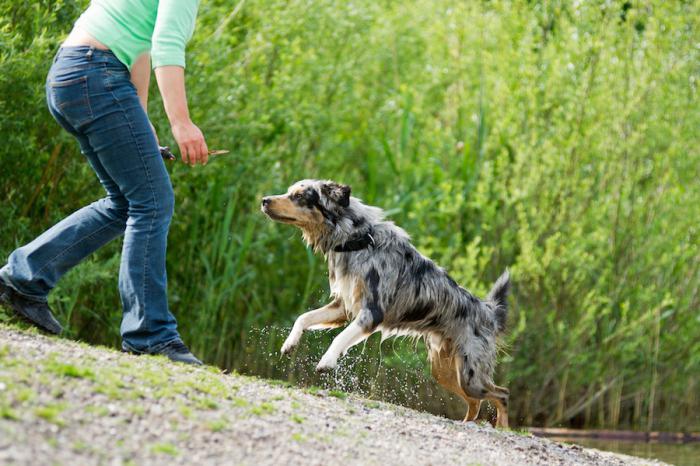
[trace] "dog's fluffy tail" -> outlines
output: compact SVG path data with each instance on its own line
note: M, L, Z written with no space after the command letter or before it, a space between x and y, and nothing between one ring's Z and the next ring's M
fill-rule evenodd
M503 332L506 328L507 314L508 314L507 299L510 289L510 275L508 269L499 277L493 286L487 297L487 301L493 304L497 325L497 329L499 333Z

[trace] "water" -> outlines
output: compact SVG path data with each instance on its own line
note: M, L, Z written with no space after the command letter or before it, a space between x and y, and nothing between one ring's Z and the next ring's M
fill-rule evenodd
M250 329L245 336L246 340L233 357L232 368L242 373L287 381L301 387L317 387L354 393L372 399L385 401L455 419L462 419L466 410L463 401L439 387L430 374L424 344L408 339L391 339L381 342L378 334L371 337L368 341L353 348L341 359L337 370L327 374L317 374L314 368L338 331L318 332L305 332L299 345L290 357L280 356L279 349L289 330L273 327Z
M657 459L678 466L696 466L700 464L700 443L688 443L684 444L672 443L654 443L617 440L590 439L580 438L567 438L553 437L550 439L580 445L580 446L615 452L650 459Z

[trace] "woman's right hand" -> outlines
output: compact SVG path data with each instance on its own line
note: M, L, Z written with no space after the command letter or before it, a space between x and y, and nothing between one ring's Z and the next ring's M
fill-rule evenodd
M185 85L184 67L168 65L155 67L155 74L163 99L164 106L170 122L173 135L179 147L183 162L193 165L197 163L206 164L208 160L208 148L201 130L191 121L187 104Z
M171 128L174 137L179 147L183 162L193 165L197 163L206 164L208 160L208 148L202 131L190 120L174 123Z

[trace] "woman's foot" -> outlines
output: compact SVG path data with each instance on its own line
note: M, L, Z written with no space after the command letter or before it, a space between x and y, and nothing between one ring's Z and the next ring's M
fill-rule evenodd
M122 351L133 354L139 355L143 354L158 355L163 355L175 362L179 362L194 365L203 365L201 361L195 357L182 341L178 340L173 340L151 352L138 351L130 348L126 344L122 343Z
M57 335L61 333L63 329L59 322L55 318L47 303L33 300L25 297L16 292L14 289L7 285L0 278L0 303L24 320L33 325L49 333Z

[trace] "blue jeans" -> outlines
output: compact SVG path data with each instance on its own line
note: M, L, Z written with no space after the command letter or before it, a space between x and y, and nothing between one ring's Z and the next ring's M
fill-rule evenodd
M77 139L84 154L106 192L105 197L75 212L26 245L12 252L5 267L0 270L0 278L22 295L43 302L60 277L101 246L123 234L124 238L119 276L119 288L123 309L121 332L124 348L141 352L152 352L179 338L176 321L168 308L166 284L166 247L168 231L174 207L174 198L172 186L147 116L141 105L127 68L110 52L87 47L64 47L57 53L47 79L46 92L49 110L59 124Z

